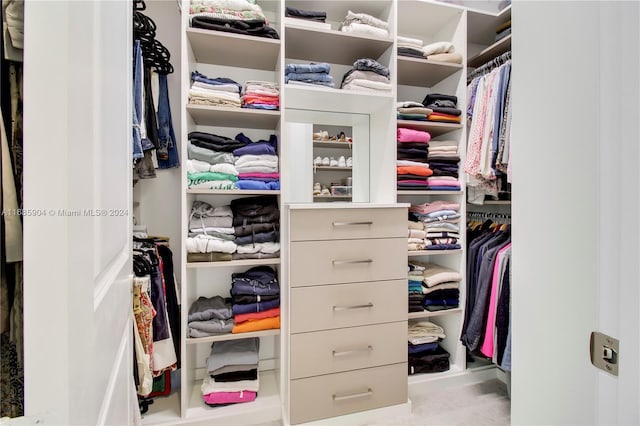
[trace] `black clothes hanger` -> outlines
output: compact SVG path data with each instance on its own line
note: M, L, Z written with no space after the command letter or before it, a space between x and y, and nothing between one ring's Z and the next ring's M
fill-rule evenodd
M146 9L146 5L144 1L145 0L134 0L133 4L134 10L138 10L141 11Z
M143 1L134 3L133 20L133 25L134 39L139 40L143 55L145 65L155 68L156 72L167 75L174 72L174 69L170 62L171 55L169 50L160 42L155 38L156 34L157 26L153 20L139 11L138 5L141 4L141 7L147 8Z

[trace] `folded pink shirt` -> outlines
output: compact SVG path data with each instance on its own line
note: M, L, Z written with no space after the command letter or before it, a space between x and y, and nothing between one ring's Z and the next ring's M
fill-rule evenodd
M430 133L423 131L406 128L397 128L397 142L421 142L428 143L431 137Z
M255 400L257 396L257 393L252 391L241 391L239 392L214 392L209 394L203 395L204 402L208 404L226 404L246 402L250 402Z

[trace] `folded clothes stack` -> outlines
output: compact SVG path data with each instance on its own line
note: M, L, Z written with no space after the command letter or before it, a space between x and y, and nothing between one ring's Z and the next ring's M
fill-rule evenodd
M450 366L449 360L450 354L443 348L439 344L446 336L444 329L436 324L429 321L422 321L409 324L408 331L408 375L427 373L441 372L449 370Z
M428 161L429 142L431 138L431 134L425 131L406 128L397 128L397 189L427 189L427 178L433 174Z
M424 263L413 261L409 263L409 269L408 276L411 281L417 281L421 280L422 286L422 291L425 296L423 302L424 309L431 311L437 311L457 308L459 305L459 288L462 278L459 272L449 268L433 263Z
M245 108L272 110L279 110L279 88L277 83L264 81L250 80L245 83L244 92L242 99L242 107Z
M425 58L429 60L461 64L462 62L462 54L455 52L455 46L451 42L443 41L438 41L422 47L422 53Z
M457 108L457 96L435 93L427 94L422 103L425 107L431 109L433 112L428 116L427 120L430 121L456 123L461 123L461 110Z
M307 10L286 6L285 11L285 17L294 18L298 20L313 22L318 23L325 23L327 16L326 11Z
M375 60L367 58L362 58L355 61L351 70L344 74L341 85L341 88L345 90L362 91L376 93L389 93L392 87L390 81L390 72L388 68Z
M428 159L430 167L433 171L433 175L429 178L427 182L431 189L447 190L460 190L460 184L458 180L459 172L459 167L460 157L458 153L458 142L454 140L441 140L439 141L430 141Z
M261 7L255 1L247 0L190 0L189 11L189 15L190 25L195 28L234 33L268 38L279 39L277 31L269 25Z
M306 85L319 85L333 88L335 85L333 81L333 77L330 74L330 65L327 63L312 63L308 64L287 64L285 67L285 84Z
M231 333L234 323L231 301L220 296L216 296L208 298L200 296L190 307L188 313L188 331L189 337L198 338L222 334Z
M412 38L399 36L397 38L398 55L419 58L423 58L424 56L422 48L423 48L423 41L419 39Z
M341 26L341 31L345 32L385 38L389 38L389 25L388 23L373 16L363 13L355 13L349 10Z
M232 152L236 159L234 165L238 173L238 179L235 184L238 189L253 190L276 190L280 189L280 180L277 150L278 139L276 135L270 135L269 140L261 140L254 142L242 133L235 137L246 144Z
M207 370L201 388L204 402L208 405L214 407L253 401L256 399L259 388L258 368L260 339L256 337L252 338L213 342L209 356L206 360L206 366Z
M237 251L232 255L232 259L252 259L275 258L279 257L280 253L279 234L278 230L280 217L277 198L273 196L257 196L259 197L238 198L231 201L231 208L233 212L233 224L236 237Z
M231 107L241 107L241 102L240 93L243 87L238 83L231 79L222 77L210 78L196 71L191 72L192 85L189 91L189 103L203 105Z
M193 131L188 134L189 139L187 147L188 159L186 163L187 167L188 188L196 189L237 189L238 173L235 167L235 158L233 151L246 145L246 143L223 136L204 132Z
M459 203L446 201L437 200L429 203L419 204L412 204L409 209L409 225L410 249L413 242L415 250L447 250L460 249L460 225L459 227L460 216L459 211L460 207Z
M412 101L402 101L397 103L397 119L404 120L427 121L427 117L434 111L424 107L424 105L420 103Z
M232 260L232 253L236 252L237 247L235 240L235 232L233 224L233 214L230 206L226 205L214 207L206 202L197 200L193 202L188 226L189 232L186 242L187 256L187 262L216 261Z
M280 287L275 270L268 266L256 266L243 273L232 273L232 310L234 322L232 333L240 333L280 328Z

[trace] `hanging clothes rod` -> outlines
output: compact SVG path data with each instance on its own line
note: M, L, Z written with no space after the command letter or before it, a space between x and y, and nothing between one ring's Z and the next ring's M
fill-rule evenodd
M489 219L498 222L506 223L510 223L511 219L511 214L507 213L485 212L467 212L467 219L470 220L480 220L480 221Z
M507 51L499 56L484 64L472 71L467 75L467 82L470 82L474 78L478 76L483 75L488 73L494 69L506 63L511 60L511 51Z

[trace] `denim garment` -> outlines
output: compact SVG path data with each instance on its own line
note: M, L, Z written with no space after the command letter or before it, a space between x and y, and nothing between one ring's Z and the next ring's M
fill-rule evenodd
M328 74L330 71L330 64L326 63L311 63L307 64L286 64L285 71L285 75L293 73L323 73Z
M332 76L328 74L322 73L290 73L285 76L285 83L286 83L292 80L296 81L321 82L332 82L333 80Z
M135 160L143 158L143 152L141 140L141 133L140 129L142 102L141 103L142 83L142 69L141 64L142 62L140 40L135 40L134 51L134 68L133 72L134 76L133 89L133 95L132 121L133 127L133 159Z
M497 104L495 105L493 134L492 141L492 158L491 165L496 171L496 175L502 174L495 168L498 152L500 135L501 133L500 128L503 123L503 118L505 110L506 93L510 77L511 64L507 63L501 67L500 76L499 91L497 97Z
M256 295L276 295L280 294L280 289L278 283L263 285L259 285L249 280L245 281L238 281L233 283L231 290L231 295L249 294Z
M173 127L168 93L167 74L159 74L158 128L159 144L157 151L158 168L163 169L179 167L180 164L179 159L178 148Z
M236 85L239 89L239 91L242 91L242 85L235 81L229 78L221 77L214 78L210 78L203 74L196 71L191 72L191 81L197 81L209 84L216 85L231 84Z
M252 109L273 110L277 110L280 108L279 107L275 105L261 104L246 104L241 107L243 108Z
M363 58L355 61L352 67L356 70L367 71L373 71L377 73L386 77L390 77L390 72L388 68L377 61L369 58Z

